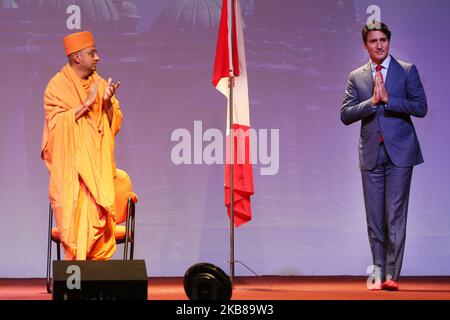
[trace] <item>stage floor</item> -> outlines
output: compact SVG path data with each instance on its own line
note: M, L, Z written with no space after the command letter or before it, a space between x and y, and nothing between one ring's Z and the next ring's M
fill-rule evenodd
M334 276L312 277L264 276L262 277L236 277L232 300L239 300L450 300L450 277L402 277L400 284L400 291L396 292L380 291L368 291L366 287L366 278L362 277ZM45 279L0 279L0 300L51 300L52 296L46 292ZM169 277L159 278L149 278L148 285L148 300L188 300L184 290L182 277L173 278Z

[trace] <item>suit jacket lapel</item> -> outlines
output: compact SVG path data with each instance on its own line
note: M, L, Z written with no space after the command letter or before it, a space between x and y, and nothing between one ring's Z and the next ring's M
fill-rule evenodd
M385 81L385 86L386 90L388 93L389 94L396 78L395 74L398 72L400 66L398 62L391 56L391 60Z
M366 64L363 70L363 76L364 82L370 95L374 94L373 93L374 87L374 82L372 74L371 66L370 62Z

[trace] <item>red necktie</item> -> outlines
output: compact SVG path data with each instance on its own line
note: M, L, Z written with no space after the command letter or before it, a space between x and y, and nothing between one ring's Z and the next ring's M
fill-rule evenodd
M376 72L379 73L380 78L381 76L381 81L384 82L383 76L381 72L381 71L383 68L383 66L381 65L377 65L375 69ZM381 144L383 141L383 137L381 132L381 128L380 127L379 143Z

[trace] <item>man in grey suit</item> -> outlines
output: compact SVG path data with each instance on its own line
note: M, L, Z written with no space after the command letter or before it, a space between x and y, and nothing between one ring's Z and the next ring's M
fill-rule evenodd
M362 31L363 42L371 60L368 63L350 73L341 110L341 120L346 126L361 120L359 147L359 160L362 177L369 240L374 264L379 269L379 278L368 289L373 290L399 290L399 280L405 244L408 203L413 166L423 163L423 158L411 116L422 118L427 114L427 99L416 66L394 59L389 53L391 33L387 25L380 22L371 25L365 25Z

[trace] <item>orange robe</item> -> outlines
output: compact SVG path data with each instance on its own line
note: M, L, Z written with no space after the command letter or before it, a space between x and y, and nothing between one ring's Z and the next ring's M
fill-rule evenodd
M49 197L64 250L66 260L83 260L88 259L103 260L110 259L115 251L116 245L114 236L115 220L114 178L116 169L114 159L114 138L120 128L122 117L117 98L112 97L113 118L110 126L106 113L102 110L103 96L108 83L95 72L86 80L81 80L67 63L50 81L45 91L44 100L45 119L42 144L41 155L50 173L49 184ZM89 87L98 79L100 79L97 97L90 111L75 122L75 110L87 97Z

